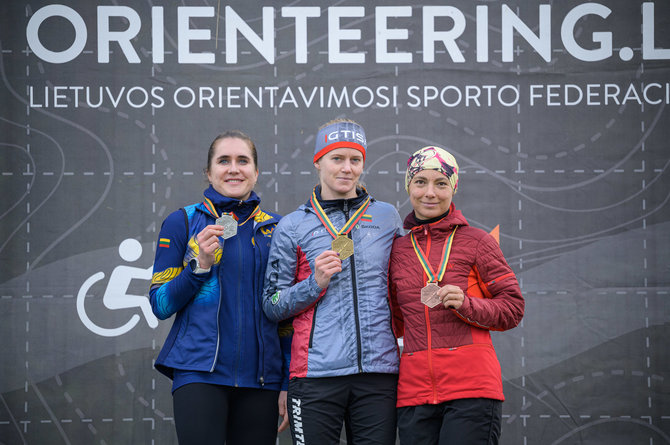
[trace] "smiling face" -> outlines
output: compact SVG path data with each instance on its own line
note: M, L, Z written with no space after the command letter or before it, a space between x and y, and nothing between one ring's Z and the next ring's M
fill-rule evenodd
M248 143L242 139L231 137L227 137L216 141L214 145L210 164L207 171L207 176L214 189L221 194L228 197L246 201L257 181L258 171L253 158L252 150Z
M346 199L356 197L356 186L363 170L364 162L362 153L356 149L346 148L339 148L331 151L323 156L314 164L319 173L321 188L321 197L326 200L335 199Z
M409 191L410 201L413 207L415 215L418 219L425 220L431 219L442 215L448 211L452 201L453 195L453 190L449 179L443 174L435 170L420 170L412 179L409 185Z

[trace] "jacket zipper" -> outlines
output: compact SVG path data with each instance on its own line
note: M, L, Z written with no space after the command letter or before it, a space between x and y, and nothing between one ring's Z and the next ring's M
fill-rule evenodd
M241 333L242 317L241 310L240 287L240 280L237 281L236 295L238 323L237 328L237 338L236 359L234 377L234 386L238 388L238 375L240 360L241 338ZM241 241L239 235L235 237L238 247L238 264L243 264L242 251Z
M313 345L313 339L315 328L317 311L320 299L314 306L312 317L312 322L311 326L309 339L308 348L311 349Z
M209 372L212 373L215 369L218 357L220 345L220 311L222 302L222 298L223 289L219 285L220 291L219 298L216 315L217 337L216 343L216 347L213 361ZM221 273L221 267L219 267L218 270L219 276ZM219 282L221 282L221 278L222 277L218 276Z
M427 354L429 373L430 371L431 386L433 398L433 404L437 404L437 396L435 376L432 358L432 332L430 320L430 312L428 307L424 305L424 312L426 321L427 339L428 354ZM430 254L431 240L428 230L424 226L424 233L427 239L426 246L426 260L428 260ZM424 271L424 277L426 276Z
M260 374L259 381L262 387L264 387L264 375L265 369L264 362L265 364L264 344L262 320L262 316L256 319L257 323L259 350L259 366ZM253 224L252 236L254 255L255 274L259 267L256 260L259 257L263 261L261 250L258 243L255 239L256 229L256 224L255 220ZM254 280L253 296L256 296L258 292L255 287L258 281Z
M358 309L359 308L357 294L357 287L355 262L354 255L350 256L351 274L351 278L353 297L354 315L356 330L357 363L359 373L363 373L362 360L362 351L361 338L359 312ZM349 221L349 211L347 201L345 200L343 209L345 216L345 221ZM350 238L352 238L352 230L346 235Z

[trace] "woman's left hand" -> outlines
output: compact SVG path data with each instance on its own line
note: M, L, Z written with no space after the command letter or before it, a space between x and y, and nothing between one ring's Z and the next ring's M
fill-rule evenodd
M289 419L287 405L287 391L281 391L279 397L278 401L279 407L279 416L282 417L282 421L278 428L278 433L280 433L287 429L289 425Z
M460 287L452 285L445 285L437 291L437 295L441 298L441 301L445 308L453 308L457 310L462 306L465 296L463 291Z

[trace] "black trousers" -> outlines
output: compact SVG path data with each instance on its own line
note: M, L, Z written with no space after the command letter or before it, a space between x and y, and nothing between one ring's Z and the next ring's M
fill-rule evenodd
M364 373L344 376L320 378L294 378L289 382L288 399L288 407L291 430L294 445L322 445L339 444L343 423L346 417L348 443L355 445L362 444L393 445L396 439L396 416L397 374Z
M260 444L275 445L278 425L278 403L279 391L245 388L238 388L200 383L191 383L178 388L173 394L174 413L177 436L180 445L215 445Z
M435 405L423 405L398 408L398 418L399 436L401 445L497 445L500 437L502 412L502 402L498 400L479 398L459 399Z

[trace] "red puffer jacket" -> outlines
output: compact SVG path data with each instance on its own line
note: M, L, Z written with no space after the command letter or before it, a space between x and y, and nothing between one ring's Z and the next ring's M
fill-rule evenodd
M404 346L400 364L397 407L440 403L451 400L466 398L488 398L504 400L500 365L491 341L490 330L504 331L513 328L521 321L524 311L524 301L515 275L505 260L496 240L483 230L471 227L452 203L449 213L442 220L420 226L412 212L405 220L405 228L413 232L418 243L428 257L433 271L437 272L444 243L453 230L458 226L453 242L445 274L439 283L440 287L449 284L458 286L465 291L465 300L458 311L439 305L430 309L420 301L420 292L428 280L411 243L409 234L395 240L392 250L389 276L391 304L394 318L394 329L397 337L404 337Z

